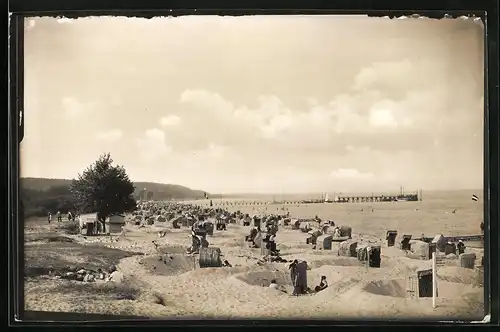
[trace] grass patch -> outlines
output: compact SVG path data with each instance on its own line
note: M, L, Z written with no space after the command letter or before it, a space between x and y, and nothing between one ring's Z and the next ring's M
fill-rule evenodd
M25 277L36 277L44 274L48 274L51 271L59 274L71 271L75 271L81 268L97 271L98 268L106 269L113 265L117 265L121 259L137 255L137 253L110 248L98 244L82 245L76 242L60 241L56 241L54 237L48 237L47 241L42 239L41 243L31 244L27 243L25 246Z
M25 243L35 242L54 243L73 243L76 242L72 239L63 235L61 235L58 233L26 233L25 236Z
M85 294L90 299L98 299L102 300L106 299L115 300L137 300L142 290L126 282L122 283L109 282L103 283L85 283L77 282L75 283L64 283L57 286L53 291L65 294L71 293L80 294L78 295Z
M68 234L75 235L80 234L80 227L79 222L75 221L66 221L68 222L63 222L57 225L55 228L60 231L66 234Z

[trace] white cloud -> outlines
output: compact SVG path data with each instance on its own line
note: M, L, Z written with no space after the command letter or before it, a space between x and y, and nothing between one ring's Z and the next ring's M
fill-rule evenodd
M213 158L219 158L224 157L228 150L228 148L223 146L218 145L213 143L210 143L208 148L207 151L209 156Z
M417 73L414 70L414 64L406 58L405 60L397 62L378 62L374 63L370 66L364 68L355 76L354 90L362 90L376 88L380 87L382 85L394 86L402 83L402 78L407 80L412 80Z
M117 129L110 129L112 130L97 133L96 138L101 141L114 142L119 141L123 136L123 134L121 130Z
M356 169L352 168L342 168L333 171L330 173L330 177L338 179L354 179L352 180L361 179L370 179L374 177L374 174L370 172L368 173L364 173L360 172Z
M160 121L160 125L164 127L171 126L177 126L181 124L181 118L175 115L168 115L166 116L161 118Z
M136 140L136 146L138 149L139 155L142 160L146 162L152 162L162 157L171 152L171 147L166 145L165 133L161 130L154 128L145 131L144 135Z
M380 109L376 110L372 110L370 114L370 124L375 127L398 127L398 123L394 117L391 111L386 109Z

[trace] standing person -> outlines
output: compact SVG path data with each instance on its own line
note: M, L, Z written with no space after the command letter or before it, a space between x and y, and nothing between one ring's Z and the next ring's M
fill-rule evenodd
M289 266L290 271L290 275L292 282L292 284L294 288L292 294L298 296L299 294L299 287L297 271L298 260L295 259Z
M459 240L457 247L458 253L459 255L464 253L465 251L465 245L462 240Z
M62 221L61 212L58 210L56 214L57 218L57 221L60 222Z
M268 241L269 245L269 248L271 255L276 255L277 253L277 249L275 240L276 236L277 235L271 234L269 237Z
M73 217L71 211L69 211L68 214L67 219L68 217L68 221L72 221L73 219Z
M51 212L48 212L48 223L50 224L52 219L52 215Z

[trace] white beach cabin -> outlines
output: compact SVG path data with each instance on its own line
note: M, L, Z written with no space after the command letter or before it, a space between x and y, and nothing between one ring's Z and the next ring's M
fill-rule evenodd
M79 216L79 222L81 233L85 233L84 228L86 229L87 224L90 223L95 223L97 220L97 213L89 213L87 214L83 214Z
M125 224L125 217L124 215L116 214L117 215L112 215L108 218L107 223L108 229L106 230L110 233L120 233L122 232L122 228Z

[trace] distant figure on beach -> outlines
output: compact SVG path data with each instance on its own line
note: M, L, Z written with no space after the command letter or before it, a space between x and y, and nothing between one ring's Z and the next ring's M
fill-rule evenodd
M60 210L59 212L58 210L56 214L57 218L57 221L60 222L62 221L62 218Z
M315 287L315 292L318 292L323 290L327 288L328 286L327 279L326 281L326 276L322 276L321 279L320 283L319 285Z
M457 246L458 253L459 255L464 253L465 251L466 246L465 245L462 240L459 240Z
M51 212L48 212L48 223L50 224L52 219L52 215Z
M68 221L72 221L73 219L73 217L71 211L69 211L68 214L67 219L68 217Z

